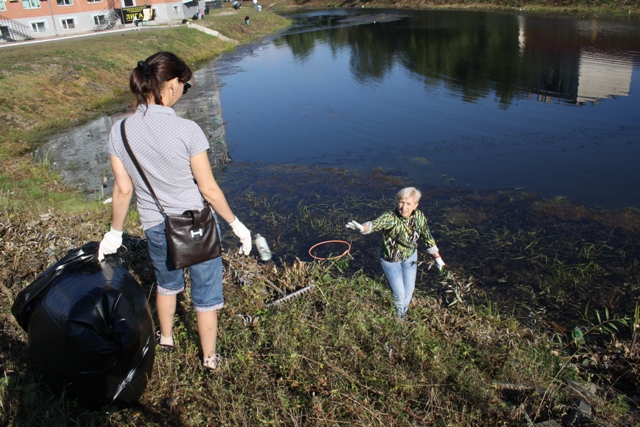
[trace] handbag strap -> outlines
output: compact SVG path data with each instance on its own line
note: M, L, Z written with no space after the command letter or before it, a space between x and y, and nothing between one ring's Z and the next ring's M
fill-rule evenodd
M144 172L138 162L137 159L132 151L127 138L125 130L125 119L121 123L121 132L122 138L125 148L138 172L150 191L150 192L156 203L162 212L163 216L167 216L155 193L148 180Z
M132 151L127 138L125 128L126 119L121 122L121 132L122 138L125 148L138 172L148 188L157 205L160 209L165 219L167 215L163 207L160 203L152 187L139 163L137 159ZM203 201L204 207L209 207L210 210L213 210L209 203L201 194Z

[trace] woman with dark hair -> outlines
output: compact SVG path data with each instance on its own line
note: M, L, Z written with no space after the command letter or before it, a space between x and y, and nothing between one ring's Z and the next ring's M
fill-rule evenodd
M422 212L417 209L422 193L414 187L405 187L396 194L397 208L393 211L386 212L376 219L362 224L351 220L345 227L367 234L381 230L383 237L379 247L379 261L391 288L399 319L404 320L414 291L417 273L418 257L417 250L419 238L427 245L427 253L434 257L439 270L445 265L429 229L426 218Z
M125 132L130 146L166 214L181 214L188 210L203 210L203 197L211 205L217 214L229 224L242 243L241 251L247 256L251 250L251 233L232 212L221 189L215 181L207 154L209 143L203 131L195 122L178 117L172 107L191 87L192 72L185 62L172 53L159 52L137 64L130 76L130 88L136 99L136 111L125 121ZM99 249L99 260L108 254L115 253L122 243L122 232L134 188L137 206L147 242L157 281L156 301L160 327L158 343L163 350L173 350L173 325L178 293L185 289L184 270L174 268L169 257L165 229L165 219L162 212L124 147L120 120L112 126L109 141L111 165L115 177L111 229L104 236ZM204 367L209 370L217 369L220 357L216 352L217 312L224 304L222 289L222 261L220 257L188 267L191 280L191 295L196 314Z

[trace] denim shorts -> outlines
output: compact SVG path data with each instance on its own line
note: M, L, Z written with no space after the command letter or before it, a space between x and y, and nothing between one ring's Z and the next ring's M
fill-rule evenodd
M184 291L185 287L184 273L183 269L175 269L168 253L168 244L165 232L165 224L164 222L145 230L148 246L149 254L153 264L157 282L157 294L168 296L176 295ZM224 305L224 299L222 289L222 257L218 257L211 260L188 267L191 279L191 292L192 302L196 311L201 312L206 312L221 309Z

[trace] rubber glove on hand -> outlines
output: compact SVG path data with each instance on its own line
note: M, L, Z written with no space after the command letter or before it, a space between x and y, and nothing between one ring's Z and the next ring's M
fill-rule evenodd
M445 266L445 264L441 257L436 257L438 258L435 258L436 265L437 265L439 270L442 270L443 266Z
M246 228L247 227L238 220L237 216L231 223L229 223L234 233L240 240L242 245L238 252L239 254L244 252L244 255L249 255L251 251L252 245L251 235L250 230Z
M364 234L364 228L362 225L357 222L352 220L346 224L346 228L347 228L359 231Z
M122 244L122 239L123 231L115 230L112 226L110 231L105 234L99 246L98 255L98 260L101 261L104 259L105 255L116 253L118 249Z

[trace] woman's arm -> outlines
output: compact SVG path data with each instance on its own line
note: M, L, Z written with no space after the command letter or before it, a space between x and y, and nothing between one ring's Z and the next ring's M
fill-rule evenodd
M373 232L381 231L385 232L390 230L396 227L396 223L395 214L390 211L384 213L372 221L368 221L363 224L364 232L366 234Z
M207 154L206 150L190 158L192 172L200 191L205 198L211 205L217 214L221 217L228 223L233 222L236 218L227 202L223 192L216 182L211 170L211 166Z
M103 260L105 256L116 252L122 244L122 238L125 221L132 195L133 188L131 180L119 158L115 156L111 155L111 166L114 173L115 181L112 196L112 221L110 231L105 234L98 248L98 261Z
M428 226L426 218L423 213L419 211L415 213L419 216L419 233L421 238L427 247L427 253L431 255L434 259L440 271L445 264L440 255L439 250L433 237Z
M132 196L133 188L132 182L121 161L118 157L111 155L111 166L114 173L115 180L112 198L112 222L111 226L116 230L123 230L126 217Z
M222 191L215 180L212 173L210 163L208 159L207 152L204 151L190 158L192 172L201 193L204 197L211 205L217 214L225 220L231 227L234 233L240 240L242 244L241 250L245 255L249 255L252 247L251 235L250 230L239 221L230 208Z

